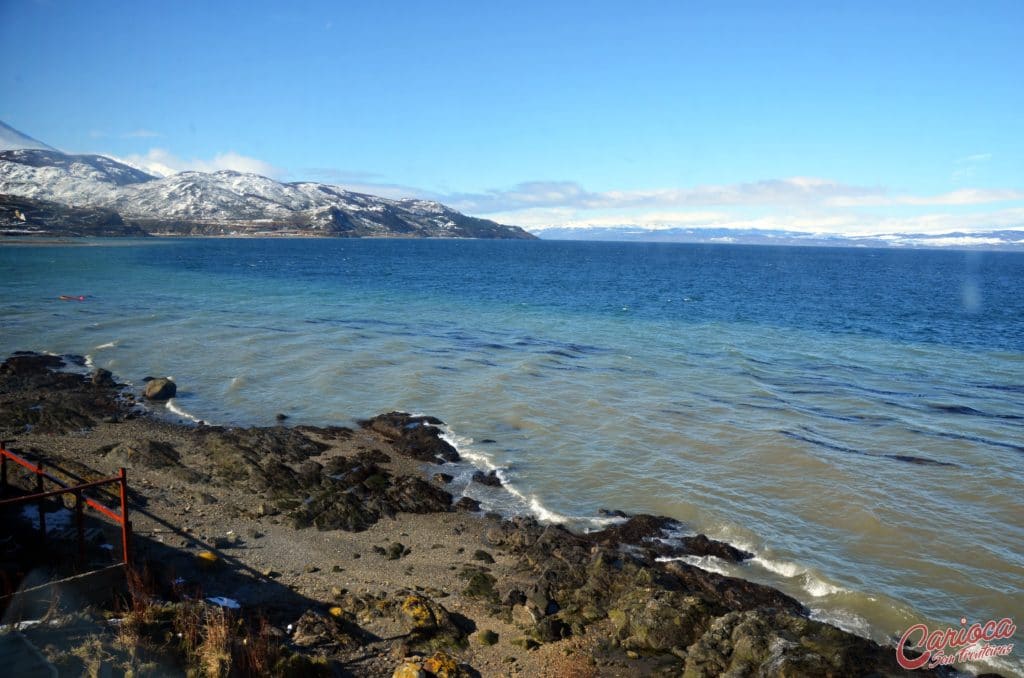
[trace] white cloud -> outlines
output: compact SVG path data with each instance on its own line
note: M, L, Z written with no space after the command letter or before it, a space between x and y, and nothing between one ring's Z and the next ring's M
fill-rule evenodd
M145 129L137 129L120 135L124 138L156 138L162 136L160 133Z
M1024 228L1024 207L1012 203L1024 203L1024 190L965 188L934 195L894 195L882 187L855 186L817 177L794 177L726 185L709 185L670 189L591 192L575 182L526 182L505 190L474 194L454 194L434 197L468 213L539 231L551 227L572 228L623 226L658 230L678 227L777 230L827 234L872 235L887 233L913 233L930 234L1005 228ZM883 211L877 208L899 208Z
M909 195L895 196L875 195L853 196L841 196L827 200L826 204L839 207L876 206L896 206L900 205L921 206L958 206L987 204L991 203L1024 200L1024 191L1011 189L975 189L967 188L930 196L919 196Z
M217 154L211 159L183 159L162 148L152 148L144 155L129 155L122 158L128 163L149 172L163 176L168 176L177 172L191 170L207 172L222 170L231 170L257 174L270 177L279 177L285 175L284 171L267 162L231 151Z
M450 203L460 209L485 213L545 206L569 206L592 209L618 209L630 207L705 206L753 205L820 202L832 198L847 197L854 198L885 195L881 188L853 186L815 177L791 177L754 182L724 185L704 185L687 188L662 188L641 190L592 192L572 181L536 181L521 183L509 189L498 189L480 193L457 193L446 196Z

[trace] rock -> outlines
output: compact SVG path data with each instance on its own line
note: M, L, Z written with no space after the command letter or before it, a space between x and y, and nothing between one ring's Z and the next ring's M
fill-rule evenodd
M423 513L446 512L451 510L452 498L451 494L417 477L411 476L403 476L396 479L392 487L388 488L386 495L396 510L412 513Z
M359 631L353 627L346 629L346 623L342 616L324 615L308 609L295 623L292 637L292 641L296 646L305 648L329 646L333 645L354 646L358 641L351 633Z
M492 470L486 474L481 471L476 471L472 476L472 481L490 487L502 487L502 482L498 475L496 470Z
M176 450L171 444L158 441L149 440L136 442L124 442L113 445L106 446L97 450L97 454L103 456L108 461L116 465L131 468L139 467L155 469L161 469L180 466L180 456Z
M98 368L91 373L91 382L93 386L102 387L112 387L116 386L112 373L104 368Z
M463 674L458 665L457 661L450 655L444 652L435 652L432 656L423 662L423 669L437 678L460 678Z
M498 634L492 630L486 629L482 629L471 636L471 641L483 646L490 646L496 644L499 638Z
M635 589L626 593L608 613L617 637L624 647L640 650L649 650L667 652L678 646L687 647L710 626L713 616L713 610L707 603L695 596L687 596L679 592Z
M453 505L456 510L470 512L476 512L480 510L480 502L467 496L463 496Z
M391 678L467 678L472 674L460 666L454 657L445 652L436 652L430 657L425 659L417 657L407 659L397 667Z
M416 661L405 661L397 667L392 674L392 678L427 678L427 674L423 669L421 663Z
M276 421L282 422L288 419L290 417L286 414L282 413L278 413L275 417Z
M611 510L604 508L598 509L598 514L603 517L627 518L627 514L620 510Z
M678 522L670 518L641 514L632 517L622 523L608 527L603 530L589 534L588 539L594 542L616 547L620 544L640 545L649 540L665 536L665 530L676 529L682 527Z
M512 607L511 616L513 623L523 627L531 628L540 620L540 615L532 608L524 604L517 604Z
M522 637L511 640L512 644L527 650L533 650L539 648L541 644L533 638L527 637Z
M437 462L454 462L460 459L457 450L440 437L441 432L436 426L444 424L440 420L430 417L414 417L406 413L393 412L376 416L372 419L359 422L360 426L376 431L392 442L398 452L417 460Z
M452 475L445 473L434 473L432 477L432 481L442 484L446 484L451 483L454 478Z
M463 592L464 595L486 599L494 602L498 602L499 598L495 588L496 581L494 577L483 570L475 569L467 569L461 575L467 580L467 584Z
M473 555L473 559L484 562L492 565L495 561L492 555L486 551L482 550L476 550Z
M387 556L389 560L398 560L410 551L404 545L398 542L394 542L387 548Z
M30 430L34 433L70 433L92 428L96 423L109 418L117 420L131 416L131 412L116 385L93 384L91 379L80 374L60 370L68 363L77 364L85 360L72 356L52 356L33 353L17 352L0 364L0 391L4 396L3 405L0 409L0 430L11 436Z
M681 547L685 554L700 556L714 556L733 563L738 563L753 557L753 554L736 548L724 542L710 539L701 533L695 536L680 539Z
M166 400L175 397L177 389L175 382L168 378L154 378L147 382L143 394L147 399L154 400Z
M400 607L402 613L411 624L410 645L418 649L432 651L446 647L462 647L466 645L465 633L455 624L450 613L440 604L421 594L412 593L405 596Z

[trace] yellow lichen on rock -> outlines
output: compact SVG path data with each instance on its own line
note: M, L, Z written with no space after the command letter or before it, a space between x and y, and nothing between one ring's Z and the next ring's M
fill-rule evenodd
M457 662L452 656L444 652L437 652L423 662L422 668L437 678L458 678L462 675Z
M426 678L426 674L422 669L418 662L406 661L398 667L396 669L392 675L392 678Z
M414 594L407 597L403 602L401 607L402 611L413 623L414 627L419 628L429 628L437 625L437 621L426 599Z

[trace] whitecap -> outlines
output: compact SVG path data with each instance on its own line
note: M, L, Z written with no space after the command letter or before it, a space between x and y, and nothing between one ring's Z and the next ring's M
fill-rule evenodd
M763 568L777 575L787 578L792 578L805 573L807 570L795 563L783 561L774 561L760 556L756 556L750 561L757 564Z
M842 587L828 583L821 579L809 573L805 573L803 578L804 580L804 589L810 596L818 598L847 591Z
M176 406L175 399L172 398L167 401L165 405L167 410L180 417L196 423L202 420Z

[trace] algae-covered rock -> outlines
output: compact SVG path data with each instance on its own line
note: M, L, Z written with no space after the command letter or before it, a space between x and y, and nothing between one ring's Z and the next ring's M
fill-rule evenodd
M411 624L409 643L412 648L428 651L433 651L448 647L464 647L467 643L465 633L457 626L448 610L438 603L423 595L412 593L405 596L400 607L402 613Z
M668 651L674 646L687 646L702 635L710 622L711 612L707 604L700 598L663 590L634 590L615 602L616 607L608 612L617 636L625 647L640 650Z
M443 651L439 651L425 659L420 657L408 658L396 668L391 678L468 678L473 674L462 667L453 656Z
M298 647L309 648L338 645L350 647L358 644L359 629L345 619L339 608L339 615L332 614L324 615L309 609L294 623L294 629L292 641Z
M490 646L495 644L498 642L499 636L495 631L488 629L482 629L471 636L471 640L475 641L478 644L484 646Z

